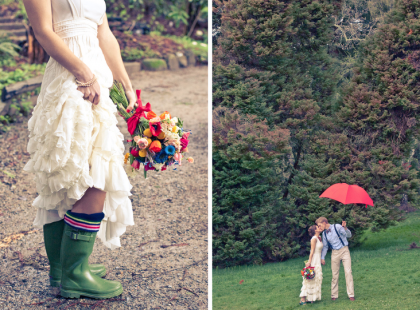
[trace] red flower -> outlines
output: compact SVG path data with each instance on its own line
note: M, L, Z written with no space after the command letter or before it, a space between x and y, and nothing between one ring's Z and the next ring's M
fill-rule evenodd
M159 136L159 135L162 131L160 122L157 122L153 123L149 123L150 130L153 136Z
M155 168L150 164L152 163L148 163L148 164L144 166L144 167L146 171L151 170L155 170Z
M245 280L240 280L239 284L242 284L244 281Z
M167 170L167 166L162 166L161 172L162 171L163 171Z
M135 148L133 148L130 153L135 157L139 157L139 151Z

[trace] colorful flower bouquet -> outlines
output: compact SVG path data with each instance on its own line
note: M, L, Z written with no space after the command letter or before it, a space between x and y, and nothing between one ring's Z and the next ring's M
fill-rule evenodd
M110 97L116 105L121 116L126 120L129 133L131 134L132 139L127 141L131 143L130 152L125 155L126 172L131 176L138 171L143 163L145 179L149 170L156 171L164 171L169 166L181 165L184 154L188 152L187 148L189 141L188 139L190 132L183 130L183 121L176 117L172 117L170 113L166 111L159 116L152 111L149 103L143 106L140 98L141 90L136 90L138 107L135 111L127 112L128 102L123 87L120 83L115 82L110 91ZM193 163L193 158L189 157L186 161Z
M314 279L315 275L314 267L308 266L310 267L304 267L301 271L302 276L308 280Z

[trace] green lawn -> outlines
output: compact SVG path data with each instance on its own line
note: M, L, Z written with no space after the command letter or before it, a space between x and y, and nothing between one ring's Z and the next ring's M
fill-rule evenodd
M326 258L326 263L323 267L323 277L322 300L315 303L302 306L298 305L302 279L300 272L307 257L298 258L279 263L272 263L261 266L243 266L219 270L213 269L213 309L244 309L248 310L289 309L343 309L420 309L420 249L414 249L408 250L411 243L415 241L419 247L420 239L420 212L410 213L407 220L381 233L366 232L367 239L360 247L351 249L352 265L356 299L353 303L347 298L344 271L341 265L339 284L339 297L335 302L331 301L331 279L330 250ZM242 284L238 283L243 280Z

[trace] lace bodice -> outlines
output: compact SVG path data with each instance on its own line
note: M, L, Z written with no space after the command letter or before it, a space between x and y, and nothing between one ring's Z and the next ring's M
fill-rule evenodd
M53 29L60 37L65 38L84 33L97 33L97 26L102 24L106 9L106 5L104 0L51 0L52 10Z
M316 239L317 243L316 241L315 251L313 255L311 265L314 266L320 266L321 264L321 252L323 247L323 243L315 236L313 236L311 240L314 239Z

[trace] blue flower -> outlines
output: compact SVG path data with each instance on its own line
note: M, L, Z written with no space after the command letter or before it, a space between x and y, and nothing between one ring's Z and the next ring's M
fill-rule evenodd
M165 163L168 159L168 156L163 149L158 153L157 153L154 159L155 162L161 164Z
M165 152L166 154L170 156L174 155L175 153L175 147L172 145L168 145L167 147L166 145Z

